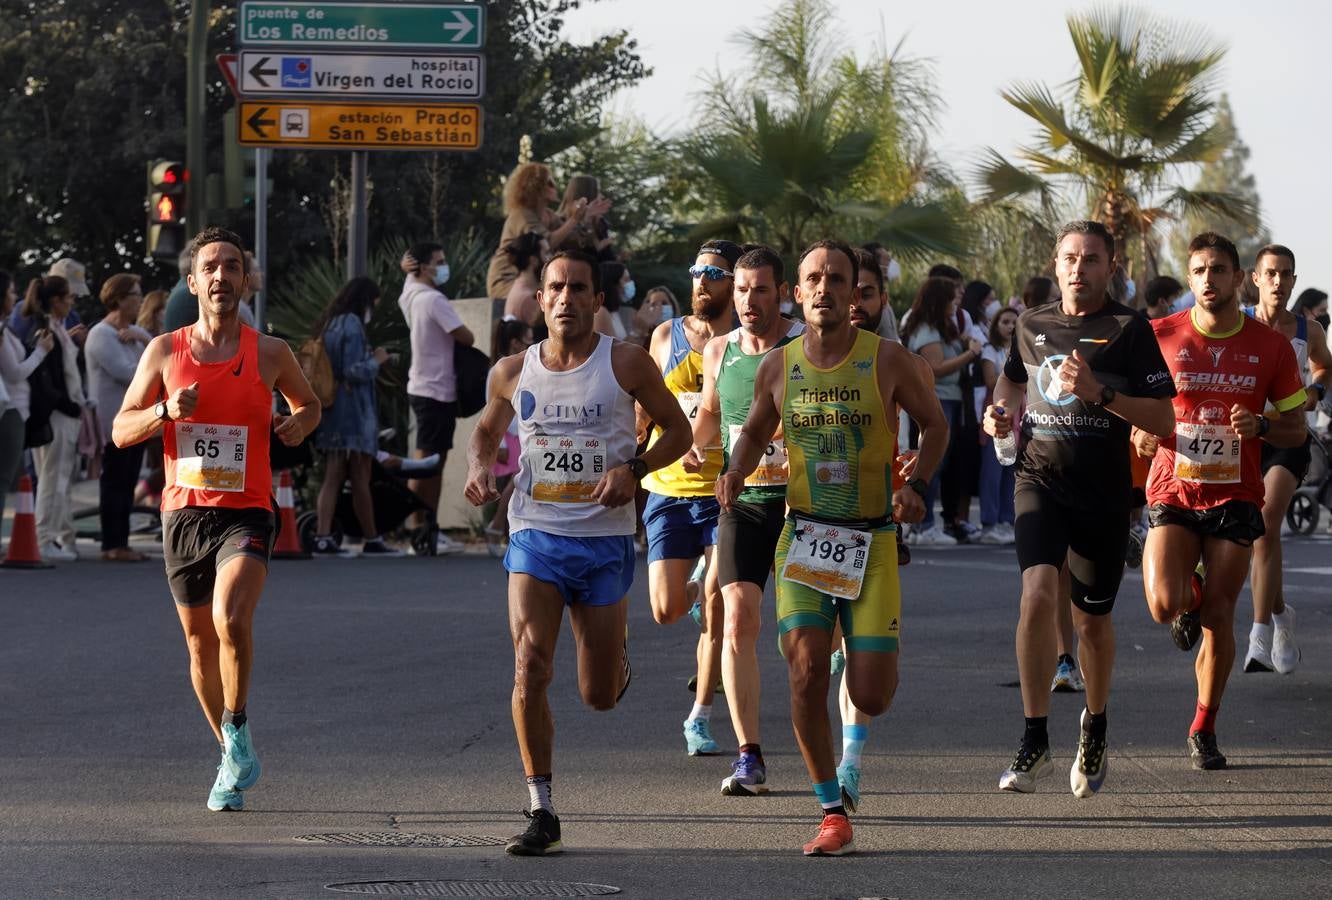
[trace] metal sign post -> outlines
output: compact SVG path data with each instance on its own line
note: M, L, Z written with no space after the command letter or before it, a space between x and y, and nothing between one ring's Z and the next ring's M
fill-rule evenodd
M368 241L366 184L368 175L368 152L364 150L356 150L351 153L351 198L348 227L348 278L354 278L365 274L367 263L367 245Z
M256 293L254 299L254 312L257 329L262 333L267 333L265 317L267 272L268 272L267 253L268 234L267 221L268 192L267 181L267 168L270 151L262 146L255 150L255 176L256 182L254 187L255 209L255 240L254 255L258 265L265 274L265 289Z

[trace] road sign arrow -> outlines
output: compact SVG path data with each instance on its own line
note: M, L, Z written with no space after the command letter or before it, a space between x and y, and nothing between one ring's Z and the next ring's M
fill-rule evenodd
M278 70L274 68L265 68L270 58L266 56L258 60L250 70L248 74L256 80L262 88L266 88L270 86L264 76L277 76Z
M448 32L452 32L450 39L455 42L460 42L475 28L469 16L460 10L453 11L454 22L444 24L443 29Z
M246 124L251 128L260 139L264 139L270 136L265 132L265 127L277 125L277 119L266 118L265 115L270 109L266 106L262 106L257 108L250 118L246 120Z

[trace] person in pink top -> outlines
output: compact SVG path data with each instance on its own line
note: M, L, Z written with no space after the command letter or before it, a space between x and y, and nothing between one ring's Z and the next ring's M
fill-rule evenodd
M408 256L415 263L414 270L407 278L398 302L410 331L411 357L407 387L408 399L416 421L415 457L419 458L438 453L443 466L451 446L457 420L457 390L454 366L454 347L458 342L470 347L475 339L440 288L448 282L450 274L442 246L436 243L424 242L411 246ZM408 486L432 509L437 509L442 479L440 473L427 478L410 480ZM441 533L438 538L437 554L459 553L464 547Z

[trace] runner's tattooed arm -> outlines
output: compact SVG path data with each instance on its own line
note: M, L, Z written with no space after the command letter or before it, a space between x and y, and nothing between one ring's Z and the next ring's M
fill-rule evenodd
M701 471L706 453L705 448L719 445L721 433L721 410L719 397L716 387L716 377L729 339L723 335L711 339L704 348L703 359L704 377L699 406L692 430L692 446L683 459L683 467L688 473Z
M468 476L464 490L465 497L475 507L498 498L492 467L506 431L514 415L511 397L521 372L524 354L517 354L500 360L494 367L489 386L490 396L469 441L467 450Z

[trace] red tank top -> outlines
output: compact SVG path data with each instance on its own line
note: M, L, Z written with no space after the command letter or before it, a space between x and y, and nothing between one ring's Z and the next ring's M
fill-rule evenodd
M256 508L271 509L272 480L269 451L273 396L260 375L257 331L241 324L239 351L230 361L204 364L195 359L190 346L191 325L172 332L172 355L164 378L168 395L197 381L199 400L191 417L164 424L165 485L162 497L163 512L188 507Z

